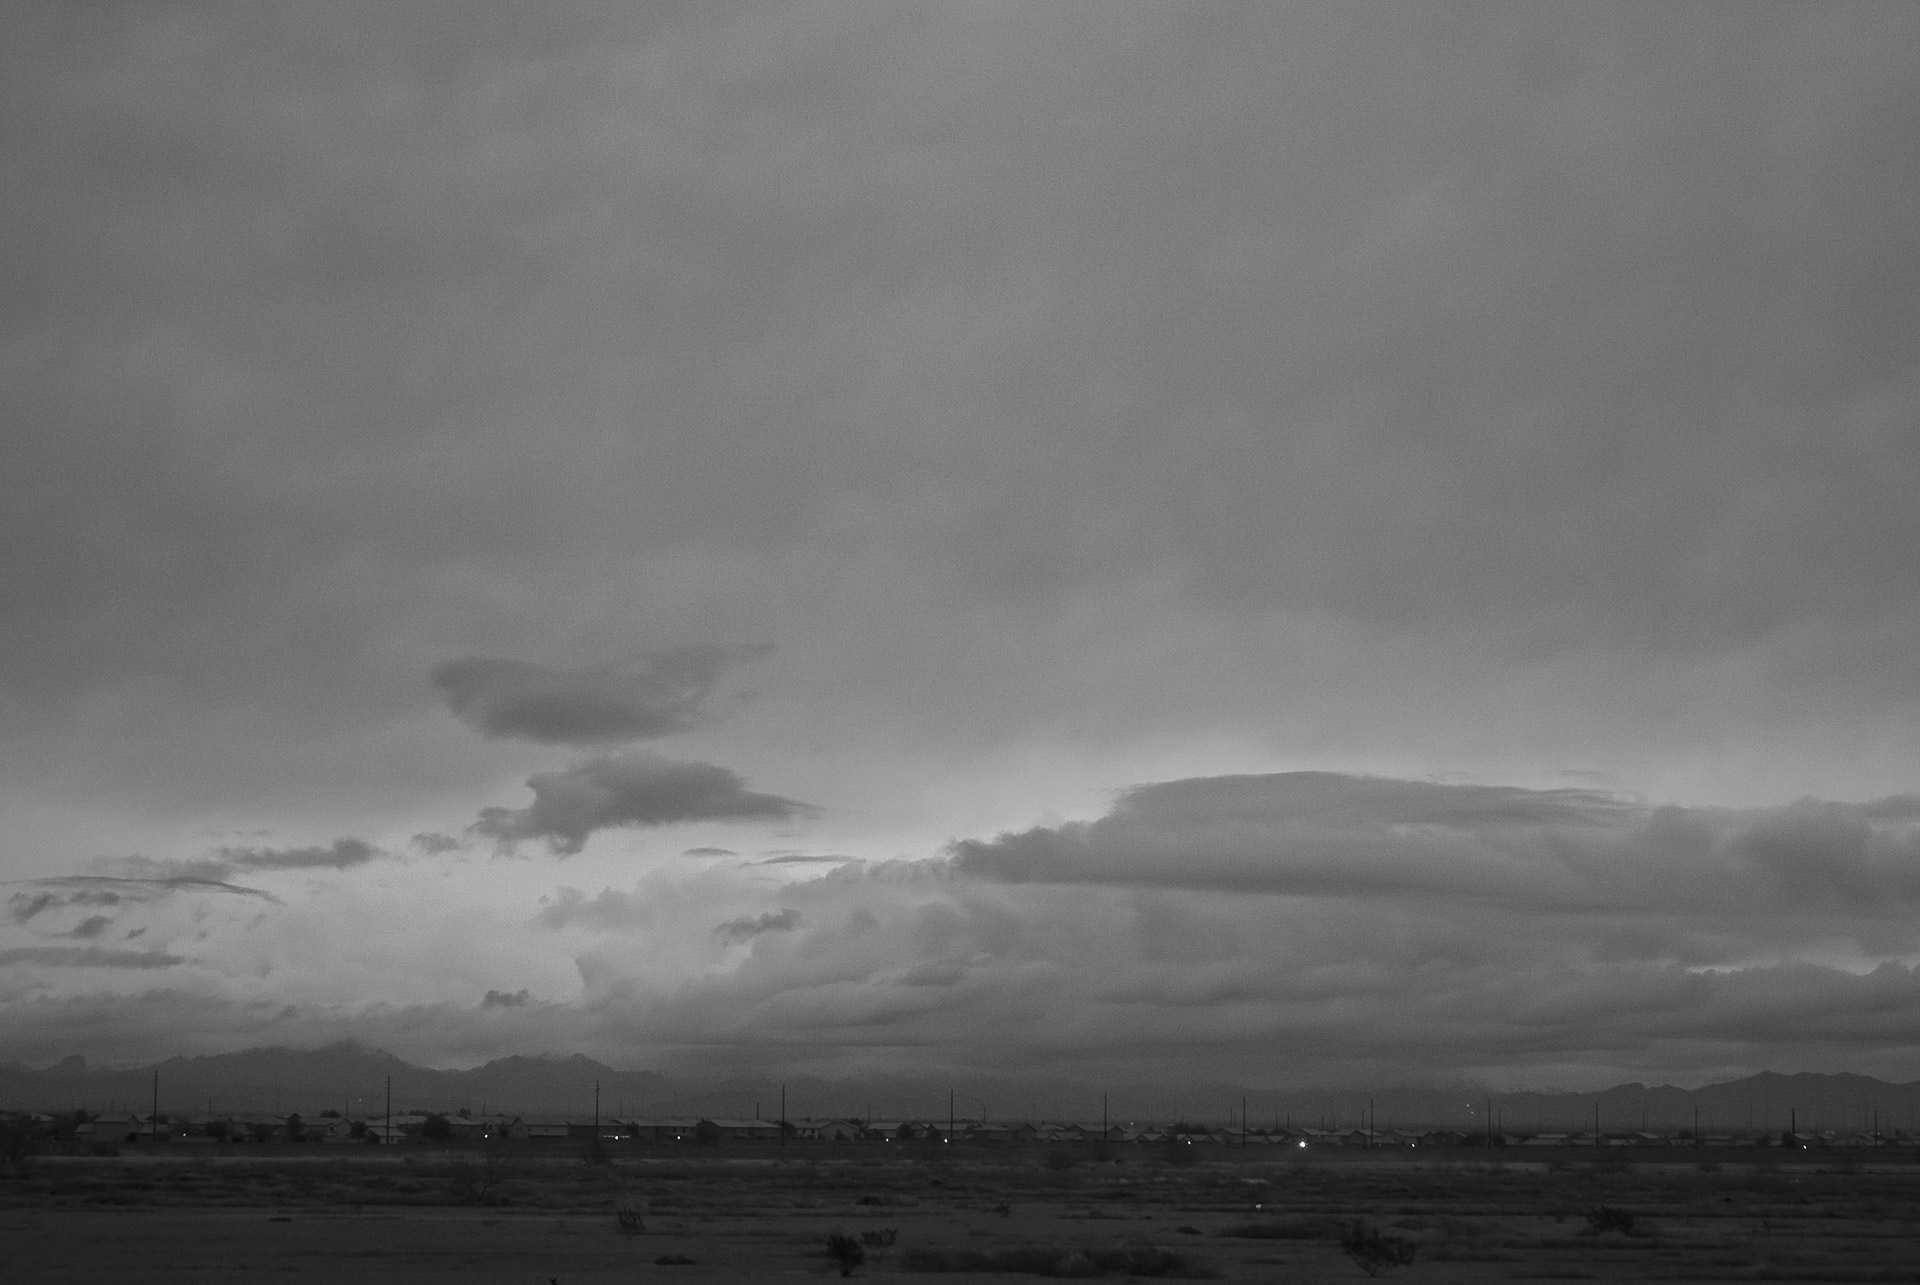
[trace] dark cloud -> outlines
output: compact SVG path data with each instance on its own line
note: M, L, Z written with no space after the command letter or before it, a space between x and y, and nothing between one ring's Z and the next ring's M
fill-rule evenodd
M453 836L436 832L421 832L413 835L410 841L412 845L428 855L442 855L459 849L462 845L461 840Z
M792 931L803 925L803 916L797 911L790 908L774 912L765 912L756 917L738 917L717 925L713 931L715 937L729 943L745 942L766 933Z
M559 771L536 774L527 781L535 796L529 807L513 810L496 807L485 809L473 830L507 847L525 840L544 840L556 854L578 854L592 833L603 829L636 826L648 827L703 820L767 821L789 819L810 814L809 806L781 797L748 791L738 774L714 764L668 760L648 753L587 759Z
M1004 881L1224 890L1326 898L1413 897L1586 913L1613 911L1726 916L1729 922L1822 904L1869 916L1920 902L1920 824L1886 801L1858 804L1806 801L1772 809L1693 809L1662 807L1590 790L1539 790L1314 773L1284 773L1172 781L1125 791L1105 818L952 844L952 866L961 875Z
M91 939L101 936L115 922L107 915L94 915L86 918L69 930L65 935L77 939Z
M701 846L685 849L681 855L706 857L711 856L731 856L738 855L734 850L708 846Z
M523 1006L530 1001L530 991L524 988L516 992L505 992L495 989L489 989L483 997L480 1005L481 1009L494 1008L510 1008Z
M30 946L0 949L0 966L23 964L60 968L152 969L169 968L187 962L185 958L160 951L135 951L93 947Z
M23 923L56 904L54 893L47 892L33 893L13 893L9 899L10 911L15 921Z
M453 714L488 736L523 739L546 744L599 745L659 737L692 729L723 670L743 660L765 654L765 649L700 646L660 651L630 661L567 670L514 659L474 657L444 662L432 669L431 681L444 695Z

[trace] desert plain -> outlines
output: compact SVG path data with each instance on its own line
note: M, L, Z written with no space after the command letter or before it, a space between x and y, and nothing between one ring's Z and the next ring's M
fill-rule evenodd
M1920 1281L1920 1164L1895 1151L1857 1159L1808 1152L1707 1159L1681 1148L1626 1160L1574 1150L1514 1159L1494 1151L1311 1153L1294 1156L1010 1148L822 1148L698 1149L592 1156L510 1149L255 1155L132 1151L114 1156L37 1156L0 1178L0 1256L6 1281L211 1283L279 1279L359 1285L445 1281L561 1285L660 1280L686 1282L912 1278L959 1283L1054 1278L1333 1282L1380 1278L1409 1281ZM1400 1262L1348 1253L1356 1223ZM861 1248L833 1260L826 1250L835 1233Z

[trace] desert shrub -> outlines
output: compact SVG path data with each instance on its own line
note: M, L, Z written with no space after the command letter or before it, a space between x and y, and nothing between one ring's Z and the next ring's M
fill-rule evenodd
M862 1231L860 1237L863 1246L871 1248L889 1248L895 1244L897 1237L897 1229L891 1228L881 1228Z
M1126 1276L1150 1278L1207 1278L1212 1273L1178 1255L1154 1246L1140 1245L1103 1248L1066 1248L1055 1246L1022 1246L993 1251L952 1248L945 1249L913 1248L902 1255L901 1266L906 1271L929 1273L1014 1273L1056 1278L1082 1278L1100 1276Z
M828 1235L824 1251L828 1261L838 1268L842 1277L849 1277L866 1261L866 1251L859 1239L841 1232L833 1232Z
M1586 1210L1585 1216L1590 1233L1595 1235L1610 1232L1618 1232L1622 1234L1631 1234L1635 1224L1635 1215L1630 1211L1613 1206L1599 1205Z
M429 1114L420 1126L420 1137L433 1141L444 1141L452 1137L452 1124L443 1114Z
M684 1254L670 1254L657 1257L654 1261L656 1265L666 1266L689 1265L696 1265L696 1260Z
M1079 1158L1063 1148L1052 1148L1047 1151L1043 1160L1044 1167L1051 1171L1062 1171L1076 1167L1079 1162Z
M626 1234L639 1234L644 1230L642 1218L637 1208L629 1203L622 1203L616 1209L616 1219L619 1230Z
M1368 1277L1375 1277L1415 1261L1416 1246L1403 1238L1386 1235L1363 1222L1355 1221L1340 1242L1342 1250Z
M1299 1217L1266 1222L1242 1224L1221 1229L1216 1235L1229 1238L1289 1240L1335 1240L1343 1236L1348 1229L1348 1223L1334 1217Z

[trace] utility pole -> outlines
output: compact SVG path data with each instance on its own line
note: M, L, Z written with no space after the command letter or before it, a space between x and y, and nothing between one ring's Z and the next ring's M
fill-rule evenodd
M1485 1100L1485 1121L1484 1125L1487 1143L1488 1147L1492 1146L1493 1132L1493 1118L1491 1106L1491 1097Z
M949 1093L949 1128L947 1136L947 1141L950 1145L955 1135L955 1090L950 1086Z
M787 1115L786 1088L784 1082L781 1086L781 1098L779 1132L779 1147L783 1149L785 1145L788 1130Z
M158 1088L159 1080L157 1064L153 1070L152 1091L151 1141L157 1145L159 1120L158 1111Z
M596 1079L594 1084L593 1146L597 1152L600 1142L600 1127L599 1123L600 1111L600 1082ZM756 1118L758 1113L756 1106Z
M1241 1116L1242 1143L1243 1149L1247 1146L1248 1121L1247 1098L1243 1093Z
M1601 1146L1600 1119L1600 1105L1597 1099L1594 1108L1594 1119L1595 1147Z
M1700 1132L1699 1115L1699 1106L1695 1104L1693 1110L1693 1129L1696 1148L1703 1146L1703 1140Z
M392 1129L391 1119L392 1115L391 1106L391 1074L386 1076L385 1091L385 1141L389 1146L392 1141L391 1133Z

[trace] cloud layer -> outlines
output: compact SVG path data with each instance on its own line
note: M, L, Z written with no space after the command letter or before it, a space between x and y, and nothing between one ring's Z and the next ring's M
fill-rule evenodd
M539 773L527 780L535 801L522 809L485 808L472 829L506 848L527 840L544 840L557 855L578 854L595 831L621 827L653 827L693 821L779 821L809 814L808 806L786 798L747 790L738 774L714 764L671 760L632 751L622 756L590 758L553 772Z
M11 1047L95 1038L121 1050L314 1035L428 1041L447 1056L577 1041L614 1055L858 1064L967 1058L1178 1067L1198 1058L1268 1077L1500 1067L1537 1076L1740 1064L1898 1066L1912 1022L1913 786L1920 777L1920 236L1920 11L1910 6L1481 7L1195 4L617 6L554 2L461 20L401 6L35 6L0 45L0 423L0 878L8 881L0 1009ZM166 953L167 969L87 965L85 950ZM566 854L567 891L548 862L492 861L484 844ZM675 759L623 751L674 735Z
M1920 809L1910 795L1857 804L1810 800L1752 809L1674 807L1590 789L1544 789L1315 772L1180 779L1126 790L1103 817L954 843L945 855L775 876L757 859L663 863L628 886L558 890L537 908L500 903L482 921L422 883L379 947L391 953L417 935L439 940L440 959L399 991L377 956L360 979L341 978L326 946L339 923L368 922L388 900L340 881L304 904L204 901L194 915L158 921L139 949L73 943L108 884L61 885L71 906L15 895L15 931L36 933L4 957L17 989L0 1003L26 1046L47 1050L90 1029L108 1045L148 1029L141 1005L157 1005L181 1021L173 1045L242 1030L255 1004L260 1037L325 1039L364 1021L408 1052L444 1060L535 1038L647 1065L849 1073L1040 1072L1174 1084L1226 1077L1257 1085L1481 1079L1507 1085L1705 1078L1759 1069L1862 1069L1896 1075L1916 1054L1920 1016ZM164 967L182 979L161 997L134 988L101 994L64 979ZM527 825L527 836L568 843L564 832ZM396 864L369 868L425 879L429 872Z

